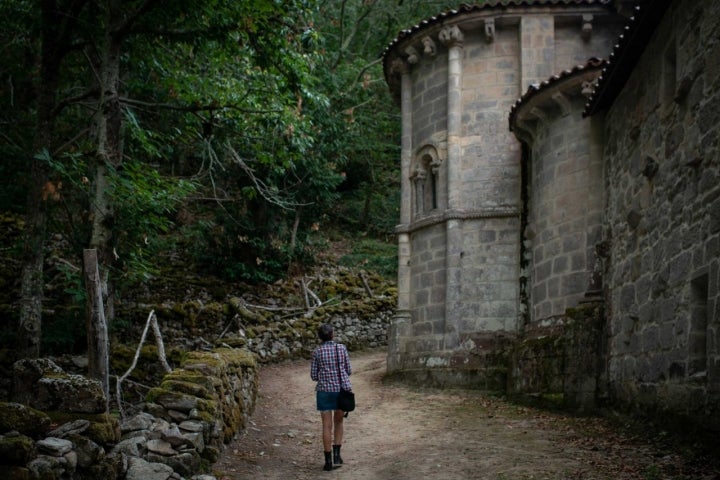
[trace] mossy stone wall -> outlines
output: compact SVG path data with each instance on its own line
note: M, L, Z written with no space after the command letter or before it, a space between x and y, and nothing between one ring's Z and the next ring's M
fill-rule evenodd
M183 361L182 365L165 376L159 386L150 390L146 397L146 407L153 415L170 420L177 420L179 414L201 418L206 426L204 433L204 442L221 450L223 444L228 443L245 427L254 409L258 388L258 370L255 356L247 350L230 348L219 348L208 352L196 351L190 352Z

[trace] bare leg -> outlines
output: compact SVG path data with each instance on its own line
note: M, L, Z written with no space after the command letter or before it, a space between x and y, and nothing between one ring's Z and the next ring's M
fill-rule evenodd
M344 412L340 410L335 410L333 415L334 417L334 438L333 445L342 445L343 440L344 428Z
M324 452L331 452L332 443L333 423L333 411L321 411L322 427L323 431L322 435L323 439L323 444Z

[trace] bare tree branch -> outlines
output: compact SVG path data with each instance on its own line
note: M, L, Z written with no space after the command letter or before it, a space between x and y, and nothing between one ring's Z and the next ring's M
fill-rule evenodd
M136 352L131 365L128 369L122 376L117 378L116 383L116 399L118 408L121 418L125 418L125 413L122 404L122 395L121 384L135 368L139 359L142 347L145 341L149 328L152 326L155 335L158 348L158 353L159 359L165 371L169 373L172 369L168 364L165 355L164 346L154 310L152 310L149 314L139 343L137 347Z
M253 170L238 154L229 144L227 147L231 157L241 168L248 176L254 185L257 192L268 202L286 210L292 210L297 207L301 206L310 205L310 203L302 203L294 202L283 199L277 191L274 191L270 188L260 179L256 176Z
M190 112L219 111L217 110L234 110L242 113L249 114L281 113L281 110L277 109L262 110L248 109L241 108L233 104L225 104L219 105L214 103L205 105L188 105L148 102L124 97L120 97L120 102L127 105L170 110Z

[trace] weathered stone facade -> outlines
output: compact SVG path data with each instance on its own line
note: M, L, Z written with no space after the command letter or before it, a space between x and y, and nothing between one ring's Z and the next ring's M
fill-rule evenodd
M504 388L503 377L497 377L497 364L488 365L486 354L520 331L528 319L524 261L526 254L521 235L525 223L522 187L522 148L506 125L508 112L527 85L539 83L551 74L608 51L622 24L621 18L596 1L556 6L548 2L525 2L521 5L465 7L439 16L409 31L391 45L385 54L386 75L401 104L403 124L402 147L402 205L399 232L400 259L398 312L390 333L389 371L442 383L467 383ZM548 317L563 313L563 309L585 293L589 273L585 259L571 271L561 237L554 233L555 238L536 248L545 249L546 265L539 265L538 273L554 266L535 290L548 289L547 301L532 307ZM549 184L535 199L546 211L563 208L551 197L562 194L562 202L573 204L572 192L558 192ZM555 284L572 283L562 298L550 298ZM538 223L538 235L550 236L554 227ZM589 238L570 246L581 254ZM562 181L575 181L576 174L569 172ZM552 170L536 170L544 180ZM581 229L568 219L570 228Z
M603 159L607 198L604 221L609 248L605 277L609 312L609 352L608 373L611 395L634 405L695 416L705 424L720 430L720 238L720 154L718 143L720 131L720 3L710 0L674 1L660 19L644 51L605 113Z
M606 398L632 406L713 420L705 423L720 429L720 352L718 330L720 267L720 193L717 143L720 106L720 6L711 0L642 2L590 0L571 2L536 1L487 3L445 12L401 33L384 53L386 78L402 109L402 211L398 228L400 255L398 312L389 332L388 371L423 381L489 386L516 392L546 391L565 394L567 403L584 408Z

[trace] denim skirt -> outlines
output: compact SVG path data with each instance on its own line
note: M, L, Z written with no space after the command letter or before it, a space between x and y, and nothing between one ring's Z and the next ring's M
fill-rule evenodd
M339 392L328 392L316 391L316 405L318 411L331 411L337 409Z

